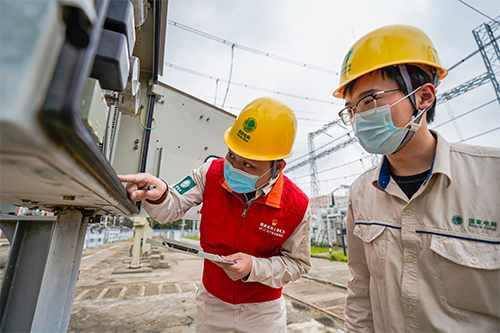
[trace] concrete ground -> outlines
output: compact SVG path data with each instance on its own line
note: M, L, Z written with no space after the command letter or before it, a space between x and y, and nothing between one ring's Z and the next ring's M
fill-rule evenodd
M110 244L106 244L102 247L84 251L68 332L195 332L195 320L196 316L195 293L201 281L202 269L202 259L177 252L154 248L151 254L163 256L160 262L163 268L152 269L148 260L143 261L141 269L129 269L128 264L131 258L129 252L132 240ZM342 327L320 311L309 308L294 300L286 299L288 331L292 333L307 332L316 333L329 332L342 333ZM316 258L312 258L312 268L308 275L312 279L327 281L339 285L346 285L348 273L346 264ZM183 239L183 241L197 242L191 240Z

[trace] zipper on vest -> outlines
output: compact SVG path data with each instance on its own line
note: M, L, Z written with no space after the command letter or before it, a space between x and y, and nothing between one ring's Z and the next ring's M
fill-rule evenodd
M245 208L242 214L242 218L244 218L246 214L247 210L248 210L250 205L246 206L248 205L245 205Z
M235 197L241 202L243 203L245 208L244 209L243 213L242 214L242 218L244 218L246 213L249 208L249 207L252 202L246 202L246 203L242 200L237 195L232 192L230 193Z

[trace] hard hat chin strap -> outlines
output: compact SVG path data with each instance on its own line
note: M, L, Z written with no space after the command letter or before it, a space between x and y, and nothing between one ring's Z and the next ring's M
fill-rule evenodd
M421 110L417 108L416 103L415 95L413 94L407 97L409 97L414 109L414 115L409 123L410 127L409 131L407 133L398 147L393 153L397 152L405 146L411 139L416 131L420 128L422 119L425 112L428 108ZM406 64L399 64L398 67L400 71L401 76L405 84L407 89L407 93L414 91L411 81L410 77L407 70ZM439 78L436 74L434 77L434 84L436 84L436 80L439 80Z
M406 86L407 90L406 94L408 94L414 90L411 81L410 77L408 73L407 68L405 64L399 64L398 67L402 78ZM415 111L419 110L418 109L416 105L415 95L410 95L409 97Z
M276 160L273 161L272 170L272 179L275 179L277 176L277 165L278 161Z

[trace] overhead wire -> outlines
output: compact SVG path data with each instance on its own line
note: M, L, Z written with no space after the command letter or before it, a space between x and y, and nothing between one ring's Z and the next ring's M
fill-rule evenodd
M313 119L300 117L296 117L296 119L301 120L308 121L312 121L325 123L325 120L317 119ZM242 111L242 107L226 106L225 107L226 109L230 109ZM297 111L293 111L296 113L297 113Z
M464 139L459 142L464 142L481 136L498 130L500 129L500 127L496 127L496 128L491 129L487 131L481 133L465 139Z
M341 179L351 178L352 177L356 177L363 173L361 172L357 172L359 173L356 173L340 177L333 178L322 180L317 180L320 182L324 182L333 181ZM298 185L301 184L310 184L310 182L302 181L298 181L300 182L293 182Z
M270 93L295 98L302 99L315 102L330 104L332 105L339 104L338 102L323 100L301 95L300 95L263 88L247 84L232 81L231 84L242 87L257 90L264 91ZM168 62L163 63L168 67L195 75L213 80L218 80L221 82L228 83L229 81L202 73L173 64Z
M317 174L319 174L336 169L352 164L359 162L363 161L362 160L367 158L371 156L369 155L367 155L358 159L347 162L343 164L334 166L317 172ZM305 175L292 177L294 179L298 179L308 177L310 177L309 173Z
M223 44L230 45L234 48L234 47L256 54L267 57L284 62L285 62L305 68L307 68L326 73L334 75L338 75L338 72L332 71L332 70L294 60L256 49L241 45L207 33L190 27L167 18L167 23L171 25L184 30L201 36L215 41Z
M319 147L314 149L314 150L298 157L288 162L288 164L295 162L305 157L310 157L308 156L312 153L314 153L332 143L338 140L347 135L349 137L352 132L352 130L338 137L331 141L330 141Z
M500 24L500 22L496 20L485 14L479 10L472 6L468 4L465 1L461 0L457 0L461 3L465 5L475 11L484 16L492 21L496 22L496 23Z
M444 125L448 123L464 116L480 109L498 100L496 99L494 99L490 101L481 105L466 112L452 118L451 118L448 120L435 126L432 126L433 129L435 129Z
M221 108L223 108L225 104L225 103L228 93L230 87L233 70L234 51L234 43L231 48L231 61L229 77L227 84L227 87L225 95Z

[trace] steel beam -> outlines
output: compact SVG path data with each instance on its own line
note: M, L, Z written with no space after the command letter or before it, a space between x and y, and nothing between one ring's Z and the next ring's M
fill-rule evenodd
M2 282L0 296L0 332L67 332L71 310L79 269L88 218L78 209L63 209L58 212L57 217L17 216L0 216L0 226L12 235L8 262Z

